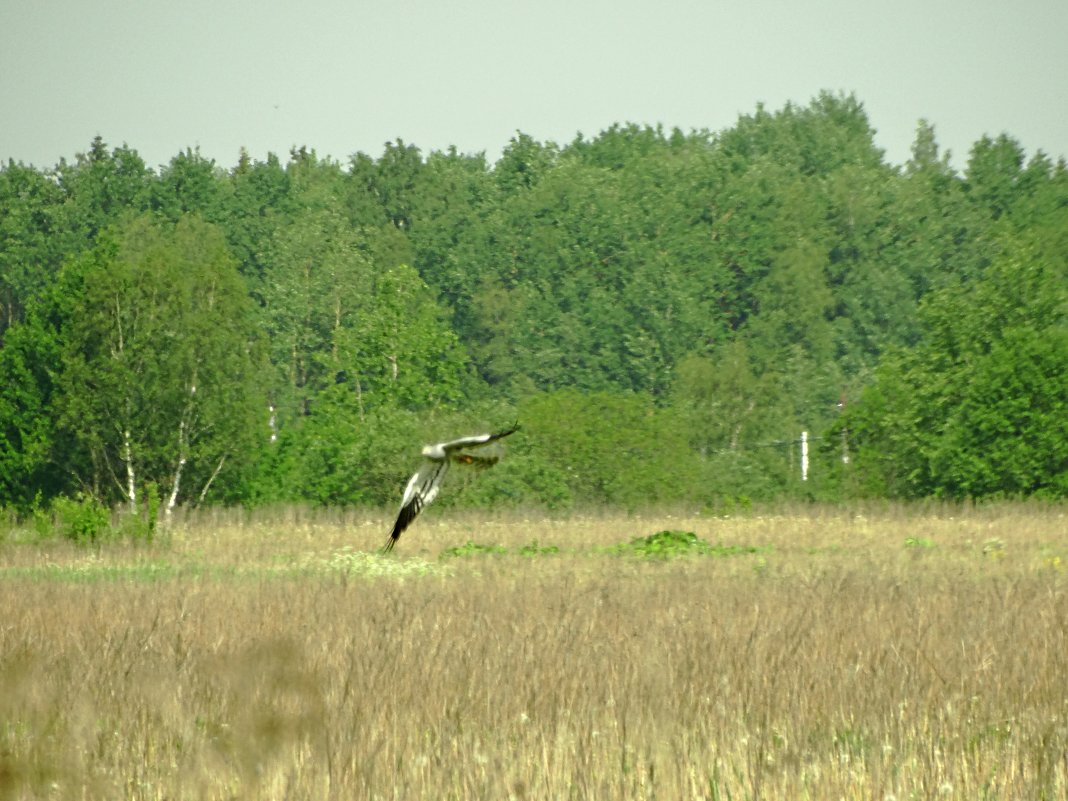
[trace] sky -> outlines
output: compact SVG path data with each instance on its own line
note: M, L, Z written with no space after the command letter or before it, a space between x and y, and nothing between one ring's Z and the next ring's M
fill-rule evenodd
M255 160L303 146L344 163L358 151L378 158L387 141L402 140L426 153L455 146L462 153L484 152L492 163L518 131L540 141L569 142L579 133L590 139L615 123L661 124L667 129L720 131L761 105L773 111L790 102L805 106L823 90L853 94L863 104L889 163L907 161L919 119L933 123L939 145L962 170L970 148L981 136L1008 133L1030 154L1040 150L1055 158L1068 155L1068 1L873 0L498 0L257 0L0 0L0 164L12 160L46 169L86 151L95 136L134 148L155 169L190 147L227 169L235 166L243 146Z

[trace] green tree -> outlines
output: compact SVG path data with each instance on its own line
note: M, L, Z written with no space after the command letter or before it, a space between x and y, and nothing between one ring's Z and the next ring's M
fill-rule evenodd
M689 449L699 457L704 477L705 497L767 499L784 492L795 472L790 461L790 442L804 426L793 417L793 404L782 389L783 377L775 372L756 373L750 350L744 339L739 338L718 347L710 355L690 354L678 363L671 398L671 413L686 432Z
M854 452L859 485L872 492L908 496L973 497L1040 494L1063 496L1068 490L1068 387L1063 380L1068 368L1068 265L1063 252L1053 256L1038 243L1013 238L1000 241L1001 249L981 279L933 293L923 307L924 336L915 350L892 352L876 372L876 381L842 419Z
M241 273L247 282L253 297L262 302L266 269L265 258L268 243L278 227L292 212L293 201L290 195L290 178L275 155L270 153L265 161L251 161L245 152L230 176L231 189L224 210L225 220L222 224Z
M271 398L283 427L296 418L308 414L316 394L336 382L342 371L352 366L342 362L340 349L344 331L352 329L362 320L373 286L372 267L363 254L359 234L348 226L338 212L326 205L289 217L265 246L267 268L262 294L272 360L277 372ZM357 403L363 402L359 375L352 377L356 383Z
M801 175L793 168L761 154L746 171L732 177L725 187L723 199L732 213L719 227L724 241L717 254L733 279L727 290L732 304L726 314L734 330L733 337L746 341L755 373L778 376L777 389L793 405L787 417L810 427L836 403L843 379L836 358L834 315L836 311L831 256L833 238L826 221L830 215L823 183Z
M218 224L225 220L231 187L224 172L216 166L214 160L205 158L197 150L186 149L161 169L158 178L151 186L151 205L156 212L169 221L175 222L184 214L194 213L200 215L205 221Z
M663 392L678 348L717 323L712 302L717 285L673 263L668 244L639 222L642 205L656 205L649 196L632 196L629 176L598 167L587 167L574 158L562 161L529 190L510 196L475 234L481 241L468 247L476 281L461 317L481 374L489 381L502 382L515 394L529 387L546 390L569 385L596 391L614 387L627 390Z
M11 162L0 168L0 345L7 328L23 319L26 306L54 277L64 256L62 231L57 223L58 210L64 201L62 190L46 175L32 168Z
M893 255L894 247L887 234L888 222L893 216L893 174L889 169L847 166L836 171L823 182L827 206L828 240L827 286L831 296L828 315L833 329L834 360L845 375L857 375L869 370L888 346L905 344L914 340L917 299L908 274L900 268Z
M52 414L55 390L51 367L59 361L58 343L53 329L38 317L39 300L30 304L30 318L6 330L0 350L0 506L12 504L21 509L29 508L39 493L47 500L69 487L54 457L56 442L55 418Z
M466 356L429 287L412 268L402 264L386 268L374 260L385 229L406 237L394 224L354 226L346 211L346 198L353 189L332 166L307 153L295 155L289 169L292 196L299 199L300 210L286 215L263 246L261 295L273 366L271 392L273 440L261 457L250 491L259 499L298 500L319 503L360 503L379 497L380 488L368 488L360 478L369 465L354 455L378 422L394 410L426 410L453 404L465 393Z
M154 175L135 150L125 145L109 150L101 137L97 136L92 142L88 151L77 155L73 165L62 159L53 172L59 185L67 196L61 214L63 228L72 235L81 239L80 248L90 245L101 231L124 215L146 210L149 206Z
M734 127L721 133L718 140L728 159L742 169L762 156L773 159L805 176L826 175L847 164L877 168L881 163L883 154L874 144L874 132L862 103L853 95L844 95L823 91L805 108L789 102L779 111L769 112L760 104L755 114L741 116Z
M452 310L469 295L479 275L471 267L471 262L463 243L470 241L472 230L481 227L497 199L497 189L491 177L483 155L467 156L450 149L447 153L432 153L427 157L424 168L418 173L412 205L409 237L411 248L411 263L423 279L437 292L441 302ZM462 335L463 317L453 317L457 332ZM396 267L395 262L382 267Z
M135 510L143 488L149 481L164 490L167 510L179 502L200 502L216 482L224 485L226 469L243 464L267 413L258 384L260 369L251 304L220 231L197 217L182 217L175 226L159 225L142 215L102 234L96 247L64 268L57 294L61 359L56 377L58 424L73 449L72 469L86 471L76 478L102 498L124 500Z
M250 502L293 502L320 505L390 505L396 502L408 476L403 474L419 441L419 415L387 406L378 406L361 413L353 402L349 388L339 384L319 392L310 414L297 424L282 429L273 443L261 450L254 477L247 490Z
M414 269L405 264L376 274L361 318L353 328L342 333L341 352L353 380L363 381L378 403L411 410L453 406L462 398L467 390L468 360L466 351L449 325L444 311L437 303L430 289Z
M562 503L574 502L585 506L618 505L636 509L666 503L703 499L702 470L695 453L687 447L685 431L674 416L657 408L649 395L608 392L579 392L572 388L529 396L519 404L519 414L528 443L524 455L543 473L542 486L551 492L562 478L568 492L556 490Z
M988 260L986 242L987 222L967 198L964 180L950 167L950 152L940 153L933 126L922 120L918 127L910 158L901 177L889 185L891 199L885 222L877 231L881 236L881 257L893 273L908 282L915 305L930 291L948 286L979 273ZM918 319L914 309L910 316L911 323L905 331L905 344L914 343L919 334Z
M705 458L717 452L728 451L735 452L773 436L776 431L768 426L768 419L774 415L770 405L775 404L774 376L758 376L753 370L748 347L744 340L736 340L718 349L713 357L693 353L681 360L677 366L671 404L686 421L690 448Z
M547 174L557 161L560 151L553 143L539 143L527 134L517 132L505 147L493 170L494 181L505 196L511 195L519 191L531 189Z
M387 142L383 154L375 165L375 170L368 175L368 188L384 211L388 221L401 230L409 230L414 216L413 204L417 202L420 178L425 166L420 150L415 145L407 145L399 139L394 142Z
M1025 154L1019 143L1004 133L995 138L984 136L973 146L969 159L966 175L966 189L972 201L995 219L1010 214L1020 197L1020 185Z

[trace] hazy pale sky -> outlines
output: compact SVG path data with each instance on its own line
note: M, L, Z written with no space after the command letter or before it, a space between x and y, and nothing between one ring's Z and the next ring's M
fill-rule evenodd
M804 106L823 89L856 93L877 132L876 141L893 164L906 161L920 117L934 123L938 142L962 168L971 145L984 134L1010 133L1030 153L1068 156L1068 0L882 0L538 0L347 0L242 0L0 0L0 157L48 168L85 150L94 136L135 148L152 168L193 146L225 168L235 165L242 145L257 159L303 145L344 162L357 150L378 157L386 141L399 138L428 152L454 145L462 152L484 152L492 162L516 131L564 144L579 132L590 138L614 123L662 124L667 128L722 130L762 102L771 110L791 101Z

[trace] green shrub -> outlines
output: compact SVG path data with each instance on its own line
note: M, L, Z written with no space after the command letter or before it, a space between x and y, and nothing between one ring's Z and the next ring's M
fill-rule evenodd
M78 542L93 542L110 537L112 533L110 511L100 501L88 494L80 492L72 499L61 495L52 502L53 521L56 531L63 537Z
M615 546L609 552L621 555L628 555L656 559L666 559L684 556L719 556L724 557L758 552L762 549L754 546L711 544L691 532L678 530L663 530L654 534L633 539L628 543Z
M133 513L124 515L119 526L118 533L127 538L138 541L151 542L155 539L157 528L160 503L160 498L157 486L154 482L148 482L144 488L144 506L143 513Z

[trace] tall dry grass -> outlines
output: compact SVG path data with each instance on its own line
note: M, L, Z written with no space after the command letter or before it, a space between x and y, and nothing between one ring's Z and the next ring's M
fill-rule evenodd
M1068 595L1066 519L1056 508L999 507L979 510L872 510L862 515L806 511L726 520L650 517L525 520L430 517L410 529L397 547L407 555L384 563L342 549L378 547L386 520L303 517L189 519L166 547L84 550L60 544L0 548L0 798L268 799L838 799L1054 799L1068 797ZM598 548L665 528L692 530L711 542L759 546L755 553L659 562L609 555ZM515 546L537 540L562 552L533 558L510 555L436 561L437 551L469 540ZM422 575L401 573L400 566L422 564Z

